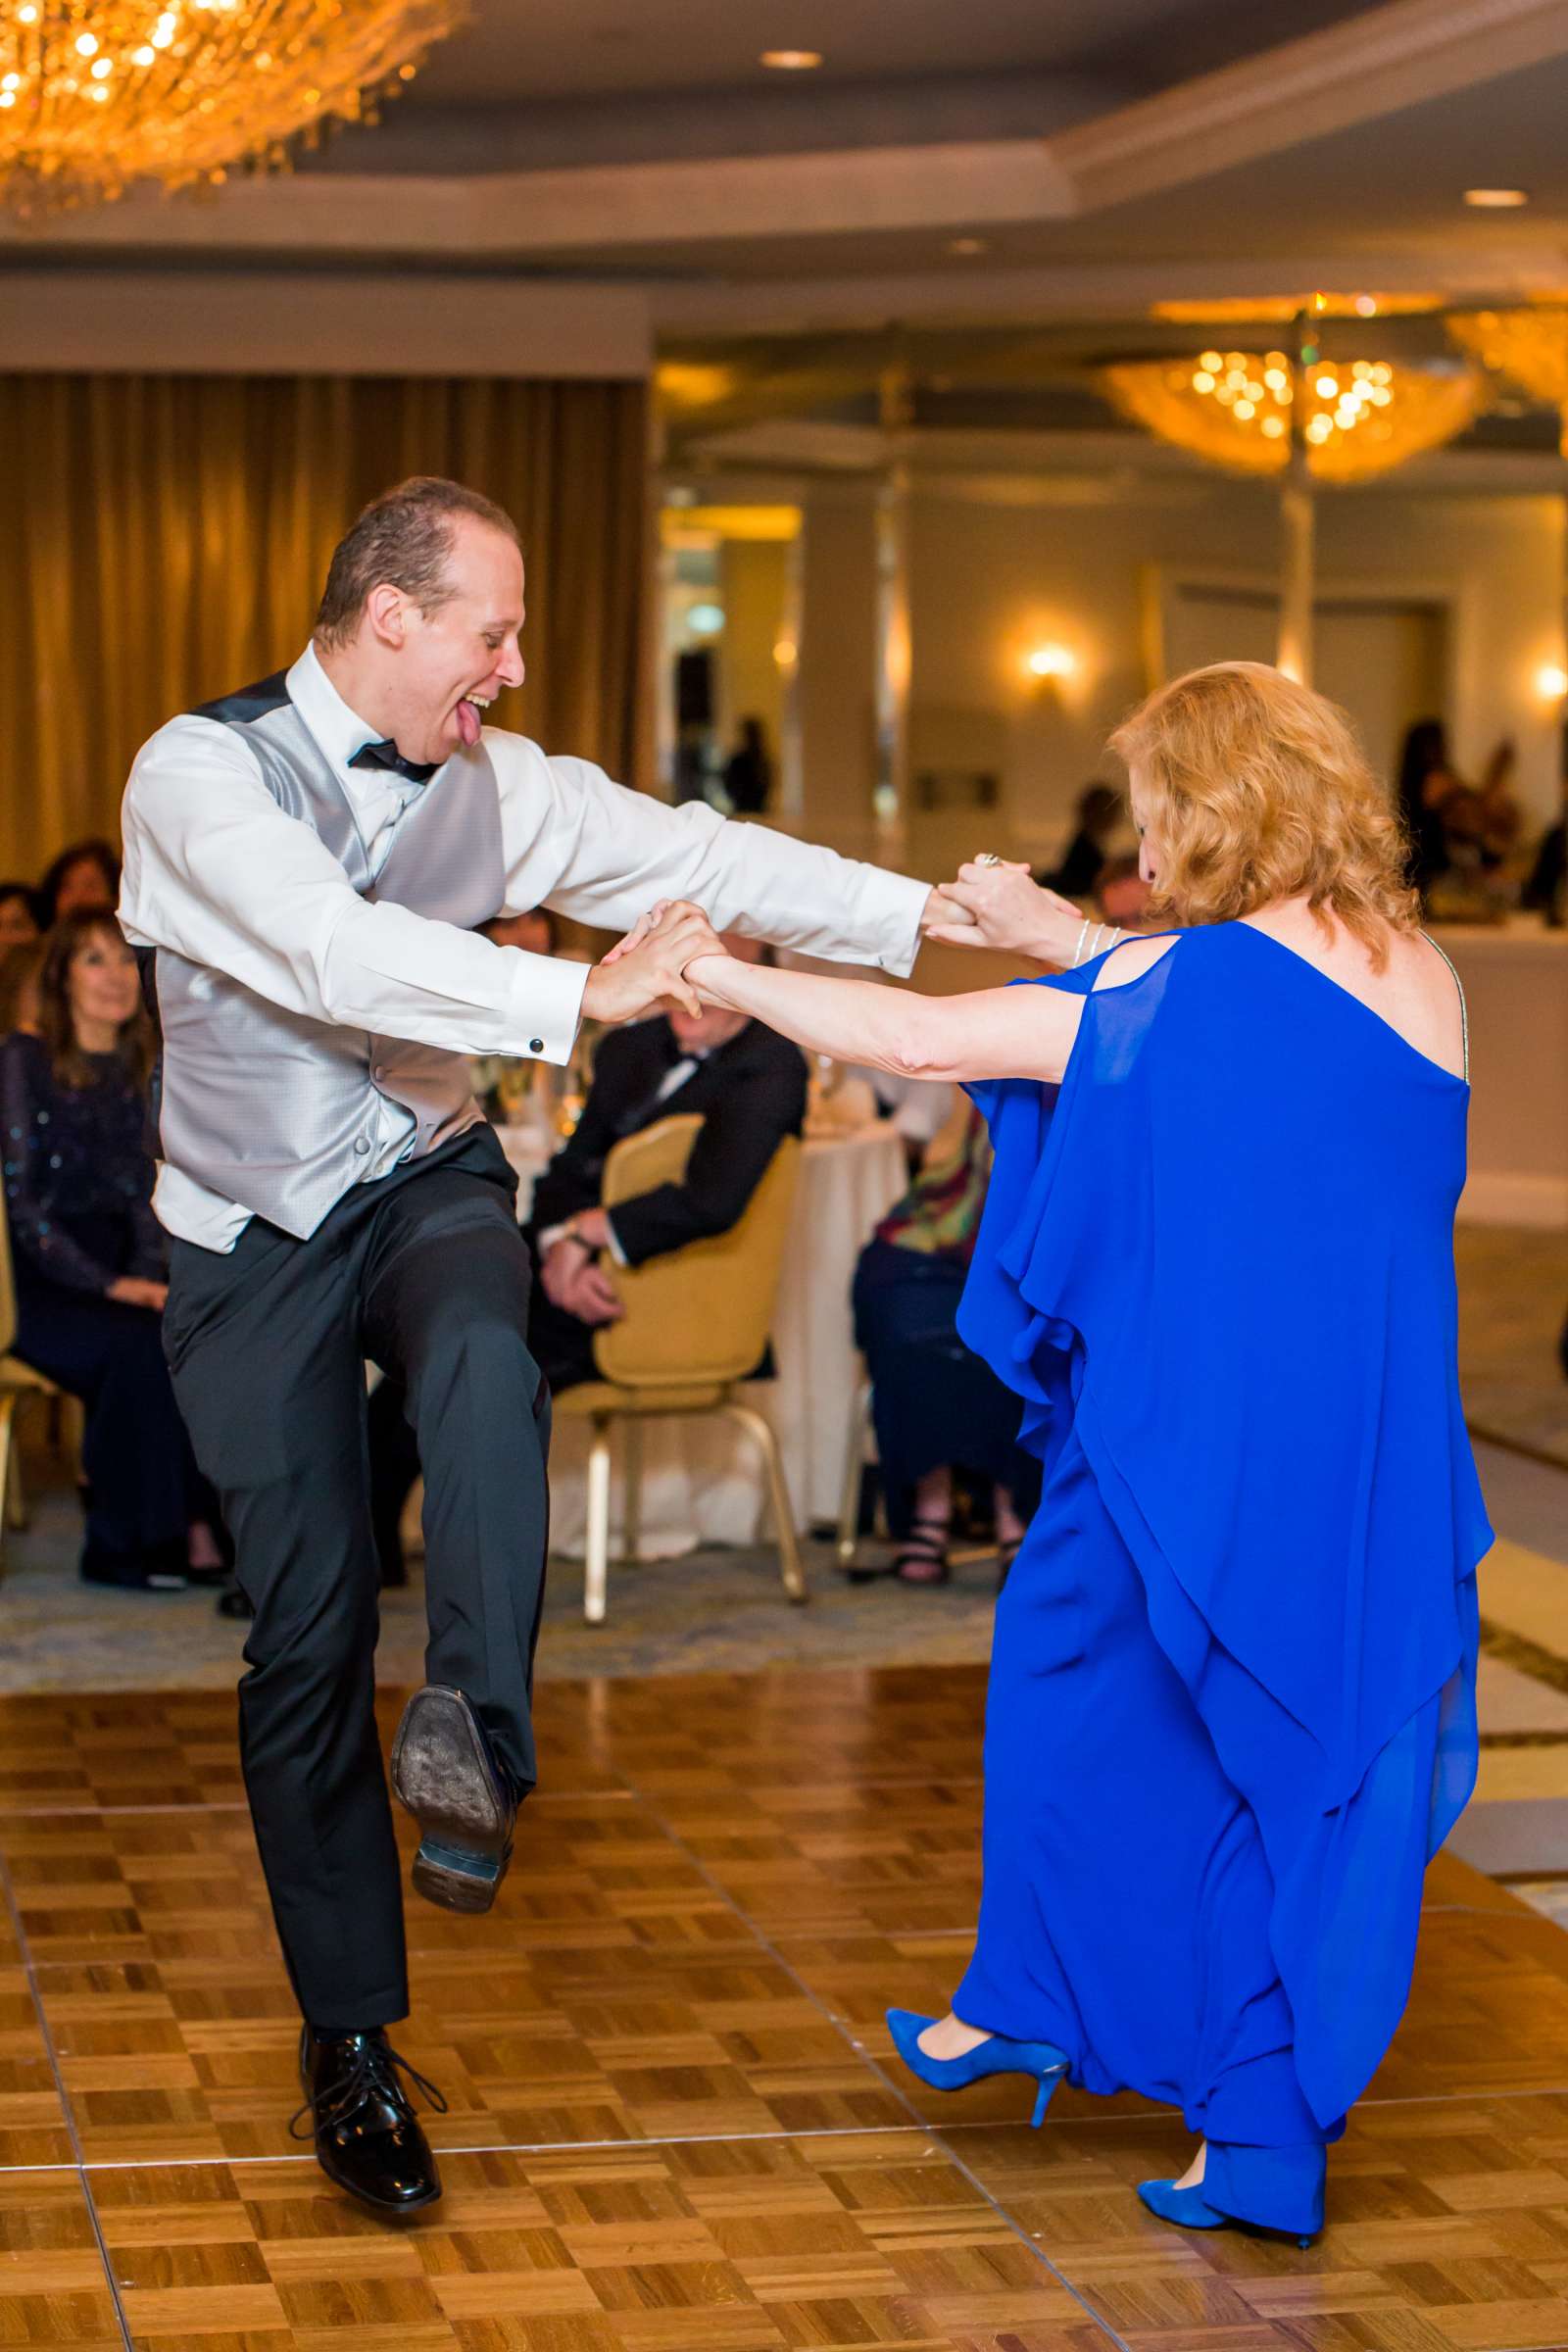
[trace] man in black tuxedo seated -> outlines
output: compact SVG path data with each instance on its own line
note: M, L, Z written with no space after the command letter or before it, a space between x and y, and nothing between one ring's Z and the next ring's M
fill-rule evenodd
M579 1125L539 1179L526 1231L541 1271L529 1301L528 1347L554 1394L596 1377L592 1334L624 1311L601 1253L628 1267L731 1228L739 1220L783 1137L802 1132L808 1094L807 1063L798 1048L747 1016L713 1006L694 1015L678 1009L606 1033L598 1047L592 1082ZM419 1465L398 1384L387 1381L376 1390L369 1406L372 1512L384 1582L404 1581L398 1521ZM600 1205L605 1163L615 1143L670 1115L702 1115L684 1177L617 1204L612 1215ZM763 960L771 952L758 942L726 934L727 952L746 960Z
M611 1270L602 1268L602 1253L632 1268L697 1240L725 1232L737 1223L782 1139L802 1131L807 1100L807 1064L799 1049L746 1016L714 1007L693 1015L677 1009L607 1034L601 1042L582 1120L536 1185L528 1233L541 1271L530 1308L529 1345L554 1393L596 1377L592 1334L622 1312ZM667 1117L695 1113L703 1117L682 1181L662 1184L607 1211L600 1204L605 1162L615 1143ZM758 961L768 953L759 943L729 935L728 952Z

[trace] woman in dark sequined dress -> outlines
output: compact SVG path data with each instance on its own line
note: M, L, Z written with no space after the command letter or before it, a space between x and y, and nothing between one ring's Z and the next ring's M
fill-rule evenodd
M16 1033L0 1043L0 1141L18 1304L17 1355L84 1402L83 1466L87 1522L80 1571L89 1582L143 1589L177 1589L223 1575L211 1495L197 1473L165 1364L160 1334L166 1288L164 1241L152 1207L154 1168L147 1147L147 1091L153 1043L133 956L111 914L94 909L63 918L52 935L39 982L38 1034Z

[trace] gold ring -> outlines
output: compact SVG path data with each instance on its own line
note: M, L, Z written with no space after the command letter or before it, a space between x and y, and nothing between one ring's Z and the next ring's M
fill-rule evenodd
M979 866L992 867L999 866L1004 862L998 854L988 852L979 853L972 861Z

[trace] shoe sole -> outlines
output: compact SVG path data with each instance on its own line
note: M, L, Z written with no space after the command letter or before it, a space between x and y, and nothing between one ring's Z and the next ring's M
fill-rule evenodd
M456 1690L429 1685L409 1700L394 1742L391 1771L394 1792L418 1825L422 1836L411 1876L416 1890L439 1907L468 1914L490 1910L510 1861L515 1809L492 1760L486 1739L466 1696Z

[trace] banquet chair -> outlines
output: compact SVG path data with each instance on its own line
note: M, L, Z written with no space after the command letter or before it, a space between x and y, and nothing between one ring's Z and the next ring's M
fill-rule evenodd
M784 1588L791 1601L805 1602L808 1592L780 1452L773 1427L740 1392L765 1351L774 1309L801 1149L797 1138L782 1140L739 1220L730 1229L626 1268L602 1259L623 1301L624 1317L594 1332L594 1350L599 1379L565 1390L556 1401L556 1414L590 1420L584 1616L588 1624L601 1624L606 1614L610 1551L611 1430L618 1422L624 1435L623 1553L634 1560L637 1552L641 1425L649 1418L719 1413L753 1437L762 1455ZM601 1200L607 1209L683 1175L701 1118L679 1114L621 1140L607 1156Z
M28 1522L19 1464L15 1461L13 1445L16 1417L23 1404L33 1399L53 1400L57 1412L74 1403L56 1385L10 1353L17 1333L18 1319L14 1268L3 1193L0 1193L0 1547L6 1531L24 1529Z
M862 1379L858 1389L849 1426L835 1550L839 1567L848 1572L855 1568L858 1550L863 1480L871 1456L872 1411L872 1391L869 1379ZM876 1517L881 1518L880 1497Z

